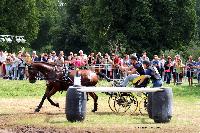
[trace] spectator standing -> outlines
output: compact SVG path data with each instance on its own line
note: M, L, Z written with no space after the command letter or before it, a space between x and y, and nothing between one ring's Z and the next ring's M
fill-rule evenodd
M5 73L4 69L6 60L6 56L2 50L0 50L0 77L2 77L6 74Z
M166 60L164 67L165 67L165 75L166 83L169 84L170 84L172 72L173 68L172 59L169 55L167 58L167 62Z
M102 62L104 65L104 69L101 71L106 74L107 77L111 78L112 74L112 62L114 61L111 60L109 55L108 54L107 52L104 57Z
M57 57L56 53L57 52L53 51L51 53L51 59L54 63L56 61Z
M68 56L68 60L71 61L74 56L72 51L71 53L70 51L70 55Z
M197 72L197 76L198 84L200 84L200 58L199 56L198 61L196 64Z
M121 67L121 62L119 56L115 54L114 56L113 63L113 78L116 79L120 79L120 72L121 74L119 67L120 65Z
M91 66L95 64L95 59L93 51L88 57L87 62L88 65Z
M195 65L195 63L192 59L192 57L191 54L188 58L188 60L186 64L187 74L189 86L192 86L193 82L193 77Z
M80 50L79 53L79 58L81 61L81 66L85 66L87 63L87 55L83 53L83 50Z
M121 65L124 67L128 67L132 64L130 62L129 55L127 54L125 54L123 60L122 58ZM125 78L127 75L127 73L122 73Z
M165 68L164 66L166 61L165 58L164 54L163 53L160 59L160 66L159 64L160 68L160 71L159 72L163 81L164 81L165 70L164 72Z
M5 64L6 72L5 78L7 79L11 79L12 77L11 78L12 71L11 67L12 69L12 60L10 56L7 56Z
M25 64L31 64L32 62L32 61L31 57L29 53L26 53L24 58ZM25 72L24 76L25 74L25 79L28 79L29 75L28 71L28 67L29 66L25 65Z
M23 80L24 79L25 71L25 66L26 62L25 61L25 57L22 55L17 58L19 58L19 62L18 69L19 80Z
M181 59L179 58L178 57L176 64L175 63L176 71L176 82L182 82L183 74L185 65L183 64Z
M100 65L102 62L103 58L100 52L98 52L98 54L96 56L96 65Z
M142 55L139 60L141 62L141 64L144 60L149 61L149 57L148 59L147 54L145 50L142 54Z
M46 53L44 53L44 55L42 59L43 62L48 62L48 54Z
M62 54L59 54L56 60L55 61L55 65L61 67L65 66L64 65L64 58Z
M17 80L18 76L18 71L19 59L14 55L16 54L12 54L11 56L13 64L12 62L12 72L13 70L12 79L13 79Z
M34 62L39 61L38 57L35 50L34 52L33 50L32 55L32 60L31 58L32 62ZM23 55L20 56L23 57Z
M158 56L159 55L154 55L154 57L151 63L152 65L156 67L159 72L160 70L160 62Z

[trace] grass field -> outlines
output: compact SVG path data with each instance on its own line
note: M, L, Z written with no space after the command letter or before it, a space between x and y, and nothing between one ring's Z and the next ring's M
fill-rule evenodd
M148 118L147 114L142 116L138 113L130 116L130 113L116 114L110 110L107 102L108 96L102 93L98 93L99 99L98 111L96 113L92 113L93 103L91 97L87 103L87 113L85 121L81 122L71 123L66 120L65 111L65 98L66 92L61 93L63 94L58 93L54 95L52 99L60 103L60 108L52 107L46 100L40 113L33 113L36 106L38 105L45 90L45 81L38 81L34 84L31 84L27 81L17 81L5 80L1 79L0 82L1 85L0 90L0 132L58 132L192 132L200 132L200 86L189 87L185 84L176 86L172 85L169 86L173 88L174 100L173 116L170 123L162 124L155 124L152 120ZM108 86L109 84L104 81L100 81L97 86Z

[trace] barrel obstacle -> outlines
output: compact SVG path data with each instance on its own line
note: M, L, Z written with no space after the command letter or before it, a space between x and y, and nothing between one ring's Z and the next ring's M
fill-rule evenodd
M86 87L78 85L73 85L75 86L70 86L67 92L66 99L66 106L65 111L67 120L71 122L82 121L85 119L86 115L86 105L87 99L86 92L146 92L149 94L148 97L148 103L147 110L149 117L149 118L153 119L155 123L163 123L170 122L172 115L173 94L172 89L167 87L153 88L143 88L123 87Z

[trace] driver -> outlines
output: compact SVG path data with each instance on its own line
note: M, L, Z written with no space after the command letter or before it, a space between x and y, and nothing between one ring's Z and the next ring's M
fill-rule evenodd
M127 67L119 66L121 67L119 67L121 71L125 71L128 75L123 82L124 83L122 83L118 85L115 86L120 87L126 87L128 85L129 81L133 81L133 80L141 75L145 75L145 72L142 65L138 60L137 56L133 55L132 56L131 54L130 59L131 66ZM143 81L142 79L140 83Z

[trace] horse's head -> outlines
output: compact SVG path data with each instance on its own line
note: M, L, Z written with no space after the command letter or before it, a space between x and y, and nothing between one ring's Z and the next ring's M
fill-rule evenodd
M28 65L29 81L31 83L35 83L36 82L36 78L38 71L38 70L31 65Z

